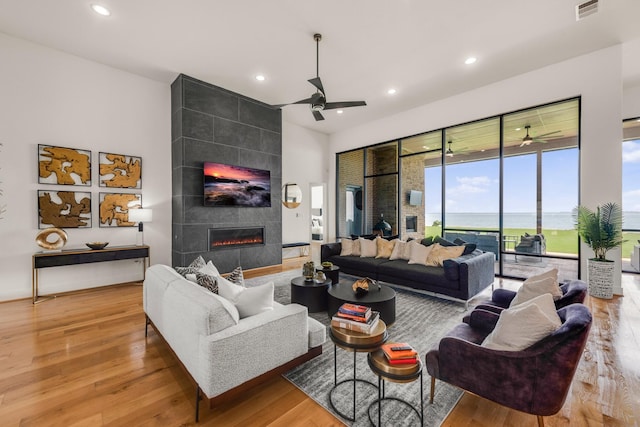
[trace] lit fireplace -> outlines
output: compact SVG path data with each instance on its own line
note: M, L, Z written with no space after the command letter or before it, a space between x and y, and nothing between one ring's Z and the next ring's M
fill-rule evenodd
M233 248L242 246L257 245L264 245L264 227L248 227L246 228L209 228L209 251L214 250L228 248Z

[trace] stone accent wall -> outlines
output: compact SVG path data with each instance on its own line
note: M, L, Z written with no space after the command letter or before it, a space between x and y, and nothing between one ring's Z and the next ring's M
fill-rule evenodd
M337 214L337 225L338 223L337 237L348 237L346 226L346 185L354 185L362 187L364 193L364 149L338 154L339 161L338 164L338 187L337 196L338 202L337 204L340 208Z
M406 237L420 238L424 237L425 223L425 209L424 205L425 201L424 162L424 156L420 155L414 155L400 158L401 172L401 210L402 218L400 218L401 236ZM412 190L422 191L423 195L421 204L417 206L409 205L408 193ZM406 233L406 223L405 218L408 216L417 216L417 228L415 233Z
M185 75L180 75L171 85L172 133L172 233L172 265L186 265L199 255L214 262L221 272L228 272L238 266L246 269L281 264L282 260L281 188L282 184L282 130L281 111L260 102ZM203 202L203 165L205 161L216 162L271 171L271 207L265 208L237 207L204 207ZM208 251L207 239L209 227L265 226L265 245Z

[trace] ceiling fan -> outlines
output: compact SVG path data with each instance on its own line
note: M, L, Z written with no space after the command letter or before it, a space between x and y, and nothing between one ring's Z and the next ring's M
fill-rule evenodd
M526 130L526 135L522 140L522 144L521 142L520 147L528 145L532 143L533 142L537 142L546 143L547 141L540 138L562 132L559 130L540 135L536 136L535 138L529 135L529 130L531 127L531 125L527 125L525 126L524 126Z
M313 37L316 42L316 77L308 80L316 89L316 93L305 99L288 104L282 104L272 106L278 108L288 105L299 104L309 104L313 115L316 121L325 120L320 111L326 110L351 107L362 106L366 105L365 101L328 102L326 102L326 96L319 74L319 43L322 37L321 34L316 33Z

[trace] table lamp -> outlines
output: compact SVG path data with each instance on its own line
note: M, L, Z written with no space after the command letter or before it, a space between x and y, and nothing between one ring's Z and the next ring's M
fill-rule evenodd
M144 245L143 228L143 222L152 222L152 209L146 208L140 208L136 209L128 209L128 220L131 222L138 222L138 232L136 236L136 245L140 246Z

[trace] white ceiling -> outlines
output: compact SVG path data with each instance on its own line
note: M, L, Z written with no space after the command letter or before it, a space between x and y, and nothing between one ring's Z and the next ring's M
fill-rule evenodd
M240 0L232 1L196 0L0 0L0 32L25 39L169 84L180 72L273 105L292 102L309 97L316 90L306 81L316 75L316 46L312 35L318 31L324 36L320 44L320 74L329 102L365 100L368 106L345 109L342 115L326 110L324 121L315 122L307 105L284 106L283 119L328 134L405 110L557 62L623 42L623 77L625 86L640 85L640 0L601 0L598 13L576 23L575 6L580 0L491 0L487 1L369 0ZM101 17L90 10L90 3L99 3L111 9L111 17ZM473 66L463 65L468 56L479 57ZM260 72L268 79L258 83L254 77ZM391 87L397 88L397 95L390 96L385 92Z

